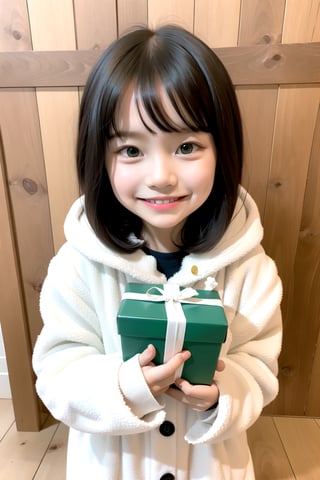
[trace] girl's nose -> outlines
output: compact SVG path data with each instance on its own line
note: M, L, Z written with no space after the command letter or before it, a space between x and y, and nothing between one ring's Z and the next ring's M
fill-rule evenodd
M150 164L150 169L145 179L146 184L150 188L165 188L171 186L175 186L177 183L177 175L173 163L173 159L168 155L157 155Z

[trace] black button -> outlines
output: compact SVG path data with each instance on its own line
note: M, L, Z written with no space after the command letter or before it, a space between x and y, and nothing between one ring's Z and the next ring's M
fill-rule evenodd
M160 480L174 480L175 478L175 476L174 475L170 473L167 473L163 475L160 478Z
M160 426L159 428L160 432L163 436L171 436L175 431L175 427L173 423L169 421L164 421Z

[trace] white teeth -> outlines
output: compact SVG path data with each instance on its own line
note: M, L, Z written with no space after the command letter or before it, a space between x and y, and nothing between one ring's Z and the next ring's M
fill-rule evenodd
M172 203L178 200L177 199L177 198L173 199L159 200L149 200L150 203L157 204L167 204Z

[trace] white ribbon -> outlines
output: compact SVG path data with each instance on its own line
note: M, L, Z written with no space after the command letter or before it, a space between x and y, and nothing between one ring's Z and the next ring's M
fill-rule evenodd
M182 308L181 303L192 303L218 306L222 306L222 302L217 299L209 299L193 298L199 294L196 290L190 287L180 290L179 285L169 284L164 284L163 289L155 286L149 288L145 293L125 292L121 299L141 300L157 302L165 302L165 306L167 318L167 324L164 354L164 364L174 355L182 350L185 336L186 324L186 318ZM176 371L175 379L181 377L183 365ZM160 294L152 294L153 289Z

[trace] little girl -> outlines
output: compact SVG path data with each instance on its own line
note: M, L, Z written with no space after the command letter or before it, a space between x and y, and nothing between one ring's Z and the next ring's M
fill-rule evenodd
M274 399L278 392L277 363L281 342L280 304L282 289L275 265L260 245L263 233L257 208L251 197L240 185L242 169L242 127L234 89L226 70L211 49L193 35L178 27L164 26L154 31L141 27L114 41L102 55L90 74L81 103L77 152L77 169L82 195L71 208L65 223L66 243L51 262L41 295L41 310L44 326L36 344L33 359L39 395L53 416L70 427L67 467L67 480L164 480L255 479L245 432L258 418L264 406ZM153 362L156 352L153 346L123 362L116 320L121 298L128 282L170 284L199 289L216 288L220 294L228 321L228 332L212 385L193 385L183 378L175 379L175 372L191 356L189 351L181 351L164 364L155 366Z

